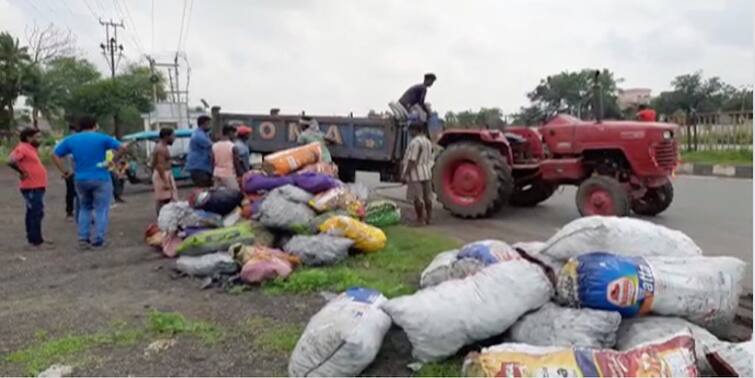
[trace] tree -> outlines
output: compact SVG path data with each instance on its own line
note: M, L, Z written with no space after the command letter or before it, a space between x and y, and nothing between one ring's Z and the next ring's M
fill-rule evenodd
M577 72L571 72L565 71L541 80L534 90L527 94L533 106L537 107L545 114L552 114L558 112L564 112L582 118L590 117L593 109L593 104L595 77L596 69L584 69ZM603 98L604 117L613 118L620 118L621 114L617 100L617 83L623 79L616 79L613 73L607 69L599 70L598 83L600 87L600 94ZM531 115L534 109L528 109Z
M660 114L671 115L678 111L682 111L687 114L693 111L699 113L714 112L726 110L752 109L752 91L746 88L738 90L732 86L724 82L718 77L704 78L701 70L690 74L678 75L671 83L672 91L663 92L652 100L651 104Z
M469 110L456 113L452 112L447 112L444 118L444 121L447 127L462 128L475 128L479 127L492 128L501 128L504 124L502 111L498 108L482 108L477 112Z
M75 45L76 39L70 30L63 30L56 27L52 23L42 29L35 24L26 30L26 38L32 63L39 63L44 64L54 59L62 57L68 57L76 55L76 49Z
M538 106L532 105L525 107L521 107L519 112L514 115L513 124L518 125L532 126L542 124L545 120L546 115Z
M23 92L29 81L30 71L29 69L31 61L27 47L22 47L18 39L13 37L8 32L4 32L0 34L0 129L8 131L15 123L14 108L14 104L19 95Z

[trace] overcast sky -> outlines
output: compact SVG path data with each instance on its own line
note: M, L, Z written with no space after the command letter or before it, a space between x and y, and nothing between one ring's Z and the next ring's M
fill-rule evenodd
M668 88L673 76L698 70L737 86L753 84L753 0L571 0L463 0L298 0L188 0L184 47L192 68L190 92L192 106L202 98L229 111L266 112L272 107L280 107L285 114L304 110L311 114L365 114L370 109L383 110L409 86L420 81L424 72L434 71L439 78L427 98L439 112L498 106L508 113L527 103L526 94L545 76L567 70L606 67L625 80L621 87L649 87L655 94ZM105 71L107 67L98 47L105 32L94 17L125 19L126 31L120 35L128 60L137 61L146 53L165 59L177 50L184 0L156 0L140 0L0 0L0 28L22 38L26 25L54 23L75 32L81 52Z

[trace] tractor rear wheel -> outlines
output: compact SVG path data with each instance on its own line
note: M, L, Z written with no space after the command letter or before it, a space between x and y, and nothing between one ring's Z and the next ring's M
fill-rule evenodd
M510 169L499 151L481 144L472 142L460 142L451 145L444 149L436 160L433 170L433 181L434 189L440 203L455 216L466 218L477 218L487 216L497 211L508 201L513 189L513 180Z
M671 182L668 182L662 186L654 188L648 188L644 196L633 201L631 205L633 211L639 215L654 216L666 210L670 205L673 200L674 190Z
M532 207L550 198L558 187L558 186L539 181L536 181L530 184L515 188L509 200L509 204L512 206L523 207Z
M630 200L627 192L620 182L611 177L605 176L593 176L581 183L576 194L576 203L579 211L582 216L600 215L607 216L627 216L630 212Z

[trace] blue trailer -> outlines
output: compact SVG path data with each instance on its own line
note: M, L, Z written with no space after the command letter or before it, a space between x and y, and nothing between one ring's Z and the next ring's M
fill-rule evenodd
M357 170L364 171L379 172L382 181L399 181L400 163L409 138L406 129L391 118L338 117L330 116L310 116L317 121L322 132L337 142L329 146L332 157L339 167L339 174L344 181L353 182ZM249 144L252 151L264 155L296 146L296 141L300 131L298 115L222 113L220 107L213 107L212 111L213 129L216 133L226 124L238 126L244 125L253 129Z

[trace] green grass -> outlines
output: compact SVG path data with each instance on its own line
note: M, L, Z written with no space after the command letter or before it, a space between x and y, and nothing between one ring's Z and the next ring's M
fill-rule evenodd
M299 325L285 323L266 317L252 317L247 320L244 329L244 333L253 336L253 345L263 353L277 355L286 355L292 352L297 342L303 331L303 327Z
M385 230L388 242L384 249L376 253L356 255L337 265L318 268L298 268L289 278L275 280L264 285L264 291L269 294L291 293L296 294L323 291L340 292L354 286L369 287L380 291L388 298L412 293L416 290L420 273L434 257L437 253L459 247L459 242L434 232L422 231L402 226L393 226Z
M700 151L682 152L682 162L711 164L732 165L752 165L752 158L753 160L752 150L746 149L742 150L710 151Z
M413 376L418 377L460 377L462 374L462 367L463 359L460 357L453 357L443 361L424 364L420 370L416 372Z
M153 311L149 314L147 330L155 334L165 336L176 336L180 334L186 334L198 337L208 344L212 344L216 343L222 339L224 335L224 331L215 326L205 322L187 320L183 315L173 312L165 312Z

